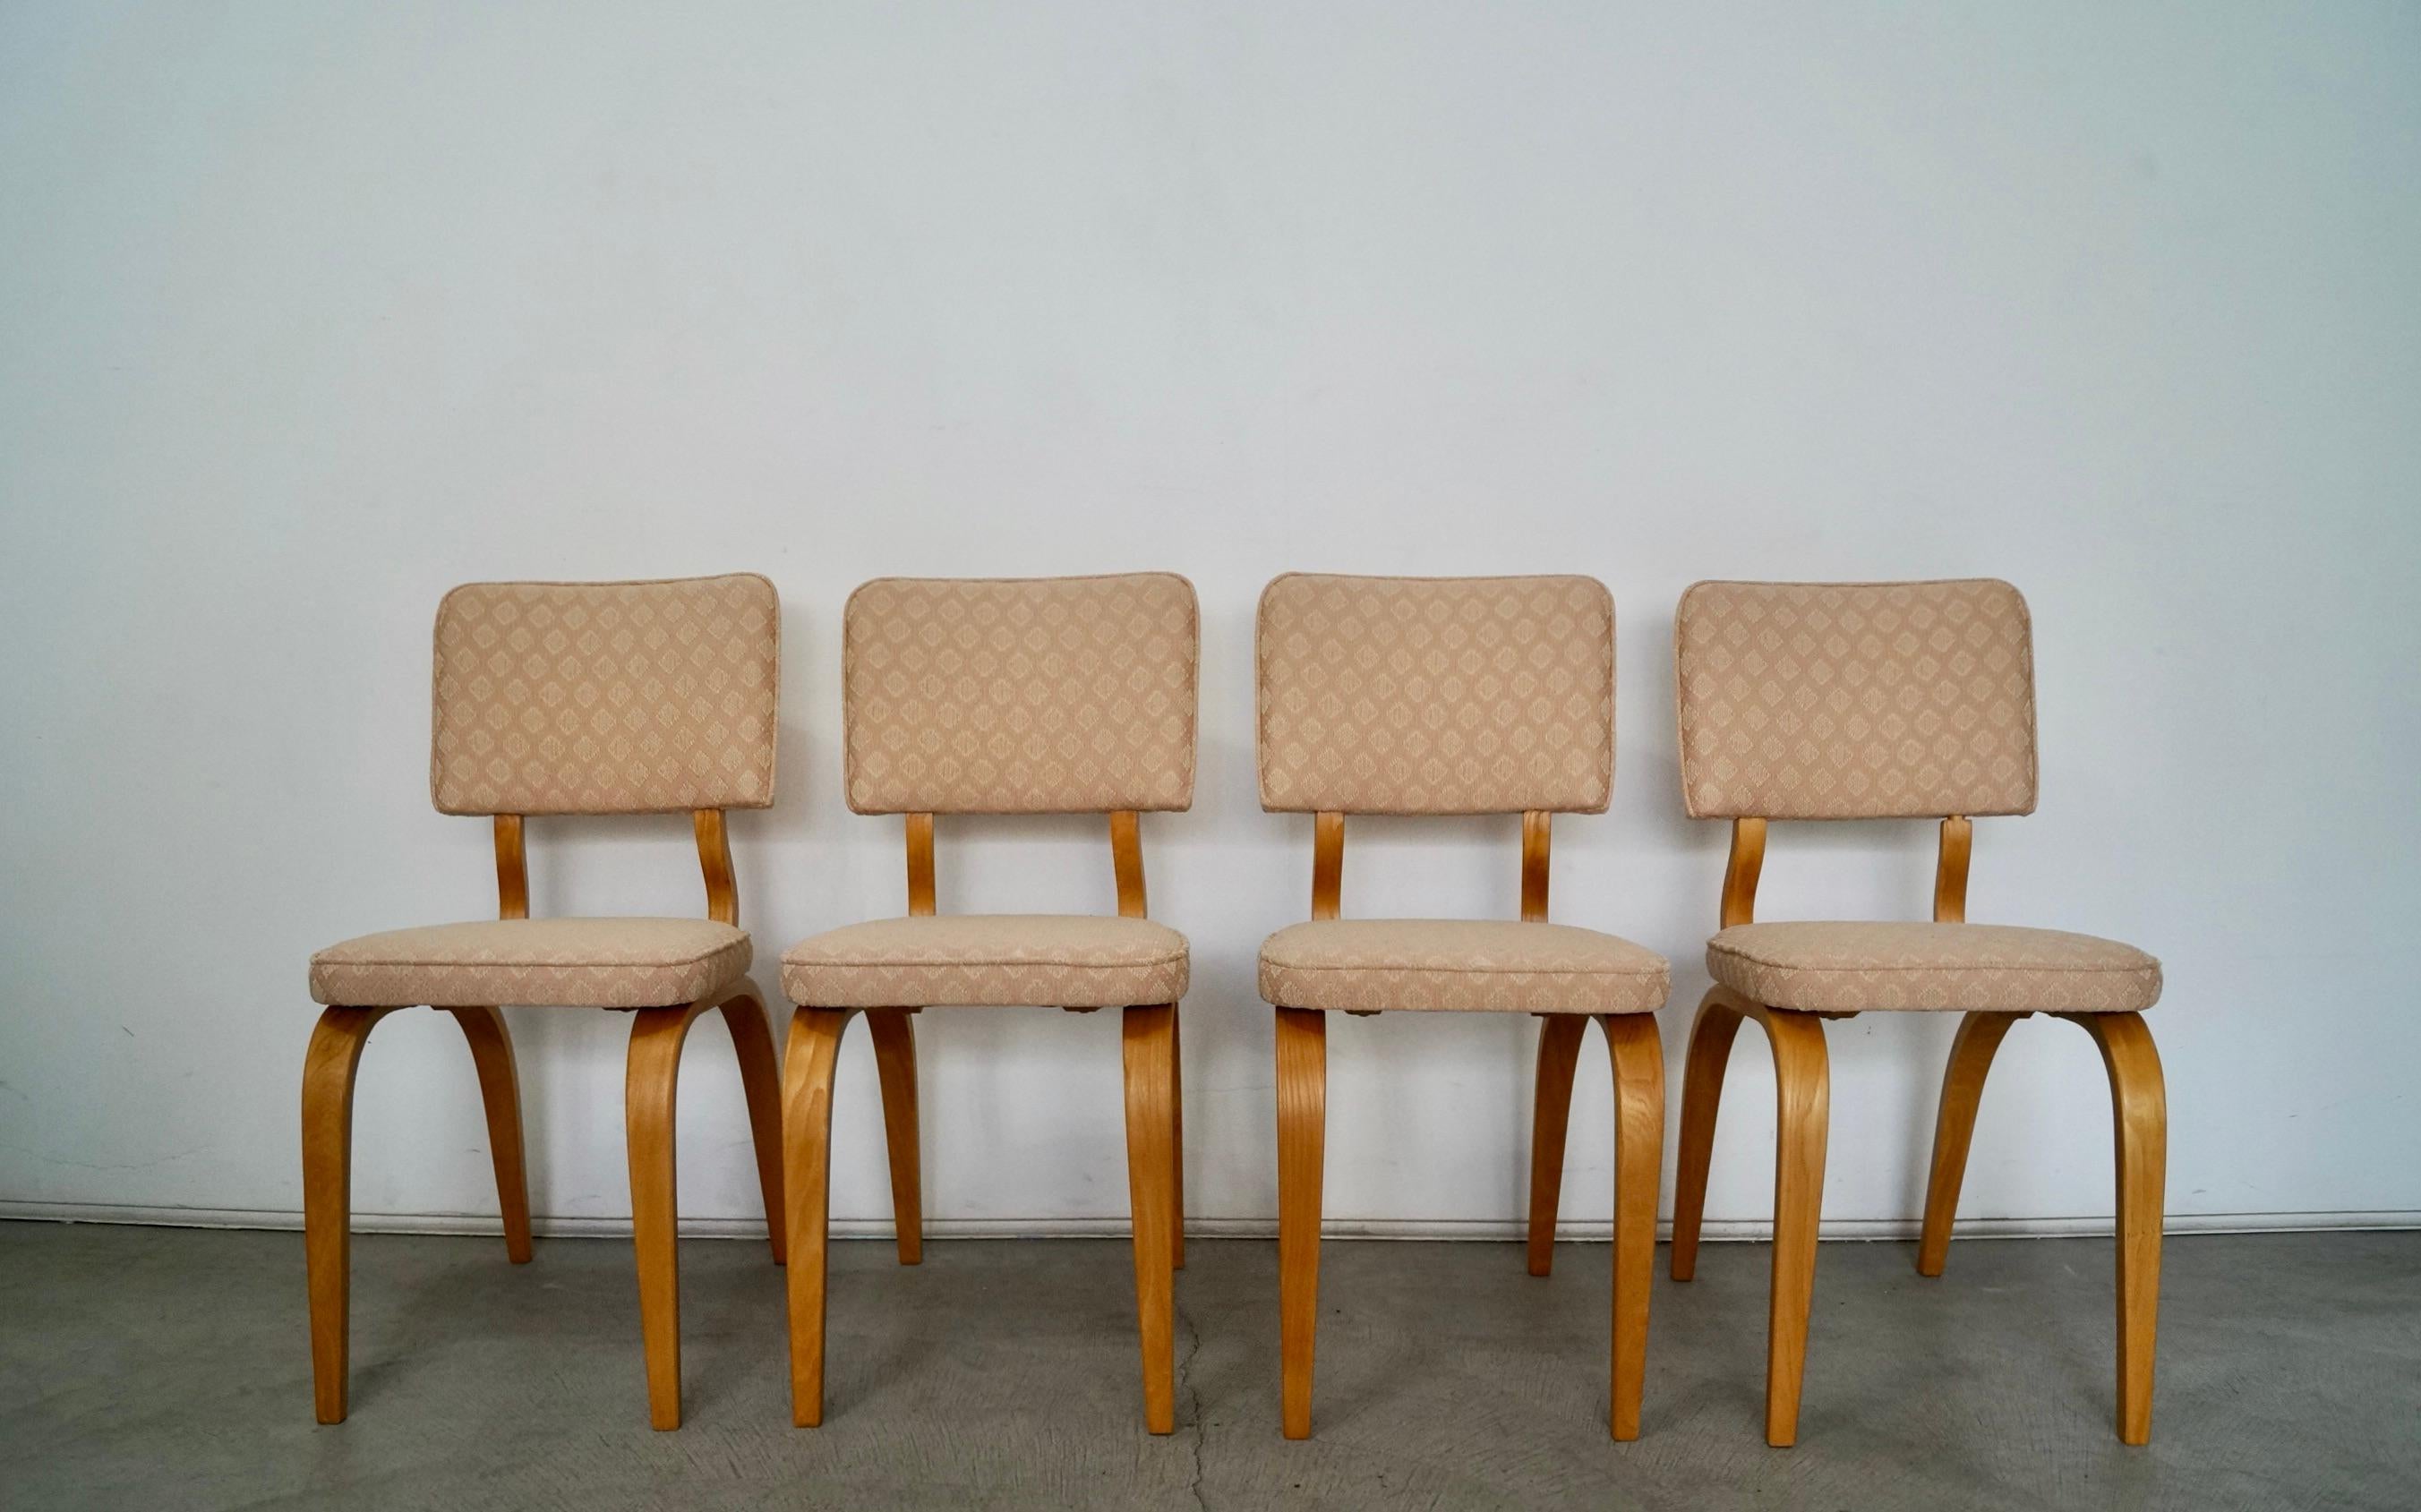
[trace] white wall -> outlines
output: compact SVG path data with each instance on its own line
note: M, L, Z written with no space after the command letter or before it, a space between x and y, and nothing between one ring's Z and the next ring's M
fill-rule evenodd
M2001 574L2027 590L2037 617L2042 812L1978 825L1974 915L2116 934L2163 956L2178 1216L2421 1210L2411 1070L2421 1052L2414 569L2421 565L2421 12L2398 5L1761 8L1228 5L1177 7L10 6L0 25L0 1197L14 1203L292 1214L306 953L349 933L492 911L487 830L426 803L428 625L458 580L766 571L787 605L781 806L734 826L761 983L790 937L901 907L898 821L850 817L837 788L837 615L866 576L1180 569L1205 606L1202 780L1195 811L1146 821L1153 905L1195 942L1186 1056L1191 1207L1212 1219L1273 1213L1270 1015L1253 990L1257 942L1306 911L1308 821L1258 812L1251 769L1251 605L1280 569L1595 572L1620 603L1619 765L1614 811L1557 828L1555 916L1634 935L1677 961L1664 1035L1677 1070L1722 868L1723 828L1680 817L1670 695L1670 608L1695 577ZM929 1206L936 1220L1116 1220L1127 1200L1110 1018L959 1010L923 1018ZM1387 1016L1332 1033L1331 1218L1503 1224L1522 1211L1532 1021ZM1985 1104L1965 1211L2040 1221L2110 1210L2107 1095L2086 1037L2044 1021L2013 1036ZM471 1069L450 1021L423 1012L381 1028L362 1078L356 1202L367 1214L492 1211ZM1835 1026L1830 1218L1898 1221L1916 1211L1947 1018L1872 1016ZM517 1010L539 1210L591 1221L624 1215L618 1016ZM1516 822L1356 823L1347 910L1511 914ZM1931 833L1918 824L1777 830L1766 915L1922 916ZM700 892L684 823L535 823L539 909L694 912ZM945 909L1112 906L1098 823L945 822ZM737 1221L758 1213L726 1040L697 1034L681 1114L686 1213ZM1754 1221L1770 1200L1770 1068L1754 1033L1735 1065L1710 1211ZM841 1066L836 1214L885 1215L872 1064L854 1037ZM1607 1077L1593 1037L1577 1102L1567 1216L1609 1211Z

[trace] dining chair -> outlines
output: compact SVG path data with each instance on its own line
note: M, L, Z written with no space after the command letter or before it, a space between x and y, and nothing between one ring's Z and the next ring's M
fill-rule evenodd
M1668 997L1668 965L1661 956L1608 933L1547 921L1552 813L1605 811L1613 779L1614 619L1610 593L1591 577L1405 578L1286 574L1263 591L1257 616L1258 783L1264 810L1315 815L1311 918L1269 936L1259 955L1259 993L1275 1007L1283 1431L1289 1440L1310 1436L1323 1180L1327 1012L1532 1012L1542 1020L1536 1066L1527 1257L1531 1275L1550 1274L1572 1082L1585 1024L1594 1018L1606 1037L1615 1082L1616 1129L1611 1436L1638 1437L1663 1123L1663 1058L1654 1013ZM1522 813L1521 921L1340 918L1346 815L1506 815Z
M1823 1021L1868 1010L1962 1010L1942 1088L1917 1270L1941 1274L1985 1074L2008 1027L2038 1011L2078 1023L2098 1044L2113 1092L2116 1156L2117 1432L2131 1445L2148 1442L2165 1161L2165 1101L2160 1062L2141 1015L2161 994L2160 962L2126 943L2064 931L1967 922L1973 817L2031 814L2038 797L2031 626L2024 599L2006 582L1974 580L1873 584L1697 583L1680 600L1675 627L1680 758L1687 813L1733 820L1719 923L1706 954L1712 983L1693 1023L1683 1090L1670 1273L1687 1282L1695 1270L1717 1112L1729 1049L1743 1018L1762 1025L1774 1053L1779 1110L1766 1403L1767 1442L1787 1447L1797 1432L1827 1145L1829 1077ZM1769 820L1941 818L1932 922L1753 922Z
M370 933L312 956L309 991L325 1008L311 1037L303 1081L302 1145L315 1403L322 1424L347 1417L351 1145L355 1078L366 1039L381 1019L401 1007L428 1005L451 1013L467 1037L482 1093L509 1260L529 1261L531 1243L516 1067L502 1005L571 1005L632 1012L625 1096L628 1153L650 1422L659 1429L679 1428L681 1415L674 1128L679 1051L693 1021L721 1009L737 1051L775 1263L785 1258L776 1066L764 1005L747 977L752 943L737 924L737 889L724 811L772 803L775 768L779 604L768 580L747 574L648 583L482 583L457 587L442 600L435 625L431 794L440 813L492 816L499 918ZM531 917L523 828L526 817L665 813L689 811L704 879L707 917Z
M794 1424L810 1427L822 1422L831 1112L836 1057L850 1017L867 1014L882 1090L898 1259L913 1266L922 1255L914 1015L929 1006L1056 1006L1078 1012L1120 1007L1133 1257L1147 1427L1157 1435L1175 1430L1173 1272L1183 1257L1179 1006L1190 975L1186 937L1147 917L1139 813L1191 807L1196 757L1198 608L1191 583L1168 573L990 580L879 579L860 586L846 605L843 652L845 799L854 813L905 815L907 916L847 926L799 943L783 956L782 985L797 1008L785 1055L784 1156L793 1254L788 1278ZM936 913L936 815L1106 813L1118 915Z

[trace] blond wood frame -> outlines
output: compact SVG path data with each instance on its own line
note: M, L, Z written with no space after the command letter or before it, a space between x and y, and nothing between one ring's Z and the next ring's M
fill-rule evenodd
M1775 1058L1778 1103L1773 1255L1769 1307L1766 1435L1772 1445L1789 1446L1797 1435L1820 1221L1829 1115L1829 1071L1822 1020L1851 1015L1796 1011L1761 1005L1718 984L1706 994L1694 1022L1685 1064L1670 1266L1673 1280L1686 1283L1695 1273L1713 1140L1726 1068L1740 1022L1752 1019L1765 1030ZM2148 1442L2165 1174L2165 1095L2158 1055L2140 1013L2054 1013L2084 1028L2100 1047L2112 1090L2116 1162L2117 1264L2116 1429L2122 1442L2134 1446ZM1916 1269L1929 1278L1942 1273L1984 1080L2000 1041L2023 1012L1969 1012L1962 1017L1945 1067ZM1723 927L1752 922L1765 848L1765 819L1736 818L1720 909ZM1964 923L1972 838L1971 820L1954 815L1941 823L1933 910L1936 922Z
M1663 1052L1653 1013L1601 1015L1543 1014L1537 1057L1526 1263L1530 1275L1550 1275L1573 1079L1586 1023L1594 1018L1607 1042L1615 1090L1616 1156L1609 1432L1622 1442L1638 1437L1664 1119ZM1320 1009L1275 1009L1275 1068L1280 1225L1281 1426L1288 1440L1310 1437L1324 1168L1327 1015ZM1314 815L1313 920L1339 918L1346 816L1324 810ZM1523 814L1521 913L1524 922L1544 922L1548 915L1552 815L1536 809Z
M650 1424L658 1429L679 1428L681 1420L674 1109L680 1053L690 1026L701 1014L719 1009L732 1036L740 1067L775 1264L786 1259L776 1064L765 1008L753 985L742 978L695 1003L634 1010L626 1076L626 1131ZM348 1414L351 1101L361 1055L371 1029L396 1007L339 1006L325 1008L309 1043L302 1088L302 1151L315 1410L320 1423L341 1423ZM465 1033L480 1084L509 1260L525 1264L532 1253L517 1074L508 1030L497 1006L447 1008ZM737 926L738 894L724 813L710 808L692 815L710 918ZM492 825L501 919L527 918L529 890L522 816L497 815Z
M1183 1267L1182 1112L1179 1006L1172 1003L1125 1006L1120 1018L1138 1327L1147 1429L1156 1435L1175 1431L1174 1271ZM855 1009L800 1006L794 1015L785 1055L782 1098L788 1231L796 1242L788 1276L789 1349L794 1426L820 1426L824 1415L832 1099L839 1044ZM914 1266L922 1256L914 1016L922 1005L865 1009L877 1057L883 1103L899 1261ZM1123 809L1106 815L1120 917L1147 917L1147 895L1137 813ZM904 815L909 912L921 917L935 913L934 817L929 812Z

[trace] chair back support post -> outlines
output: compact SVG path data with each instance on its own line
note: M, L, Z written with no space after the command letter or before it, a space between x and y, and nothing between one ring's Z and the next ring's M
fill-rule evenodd
M1766 821L1763 818L1744 817L1734 820L1721 902L1720 927L1726 928L1753 922L1755 902L1765 850Z
M525 919L528 915L528 883L524 848L523 817L517 814L493 815L494 849L499 895L499 918L504 919Z
M1526 810L1523 819L1522 917L1524 922L1543 922L1547 920L1552 825L1552 813L1542 810Z
M934 816L929 812L912 812L904 815L908 896L908 911L911 916L930 916L936 912L935 897Z
M1964 817L1953 816L1942 820L1933 908L1935 923L1964 923L1969 864L1972 851L1972 822Z
M731 857L725 813L721 809L704 808L693 811L694 828L706 893L708 917L717 922L736 927L738 922L738 901L736 874Z
M1333 920L1339 916L1345 819L1342 812L1321 811L1315 814L1313 884L1311 916L1314 920Z
M1114 810L1107 815L1119 913L1121 917L1141 918L1148 916L1147 890L1140 844L1138 811L1133 810Z

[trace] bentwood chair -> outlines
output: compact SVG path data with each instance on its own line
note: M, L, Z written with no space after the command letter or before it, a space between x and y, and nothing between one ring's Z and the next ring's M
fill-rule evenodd
M633 1012L626 1087L627 1138L650 1422L661 1430L681 1424L673 1108L679 1054L690 1023L710 1008L723 1011L738 1054L776 1264L785 1257L775 1061L764 1006L747 977L752 943L737 926L737 894L723 810L771 804L775 772L778 609L774 588L756 575L657 582L470 584L445 596L436 621L431 794L441 813L492 816L500 918L370 934L320 951L310 961L310 993L325 1008L310 1043L303 1082L303 1161L315 1396L319 1422L346 1418L351 1102L360 1054L375 1023L400 1006L430 1005L452 1013L468 1037L483 1097L509 1258L523 1264L532 1257L516 1070L501 1005L574 1005ZM523 817L690 812L704 877L707 918L530 918Z
M1153 574L1022 580L878 580L860 586L846 606L844 646L845 800L857 814L904 814L908 916L850 926L806 940L784 954L782 985L797 1005L784 1067L784 1158L794 1252L788 1278L794 1423L810 1427L822 1421L831 1109L836 1056L850 1017L867 1014L882 1094L899 1263L922 1258L914 1015L925 1007L998 1005L1121 1009L1125 1108L1146 1425L1156 1435L1175 1430L1173 1270L1183 1259L1178 1004L1189 982L1189 944L1180 933L1147 919L1138 812L1190 808L1195 770L1198 613L1193 586L1181 576ZM937 814L1063 814L1106 812L1119 915L936 914L934 818Z
M1288 574L1268 585L1258 609L1258 776L1263 809L1315 814L1311 920L1273 933L1259 953L1258 990L1275 1007L1283 1431L1289 1440L1310 1436L1324 1151L1327 1011L1366 1015L1384 1010L1533 1012L1543 1021L1537 1056L1528 1235L1529 1273L1550 1274L1572 1080L1585 1025L1593 1018L1607 1038L1615 1086L1617 1130L1610 1432L1618 1441L1637 1438L1663 1129L1663 1059L1654 1014L1667 1000L1668 963L1649 950L1606 933L1546 922L1552 812L1604 812L1613 775L1614 626L1612 599L1601 582L1582 576L1413 579ZM1402 815L1523 814L1522 921L1339 918L1345 818L1349 812Z
M1742 1019L1763 1025L1774 1053L1779 1108L1766 1405L1767 1442L1788 1446L1796 1438L1827 1142L1829 1077L1823 1021L1868 1010L1963 1010L1944 1080L1916 1270L1941 1274L1982 1085L1996 1048L2015 1021L2040 1011L2078 1023L2098 1043L2112 1087L2116 1151L2117 1431L2126 1443L2148 1442L2165 1159L2165 1101L2159 1059L2141 1016L2162 990L2160 963L2134 947L2078 933L1965 922L1973 816L2032 813L2038 786L2030 622L2023 598L2005 582L1977 580L1857 585L1698 583L1683 596L1676 617L1680 753L1687 812L1734 821L1718 931L1708 943L1711 986L1694 1022L1686 1066L1670 1269L1677 1282L1694 1275L1716 1115L1728 1053ZM1752 922L1768 820L1901 818L1942 817L1932 923Z

